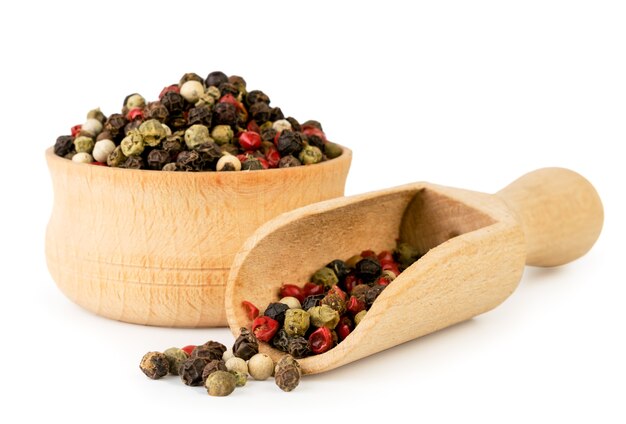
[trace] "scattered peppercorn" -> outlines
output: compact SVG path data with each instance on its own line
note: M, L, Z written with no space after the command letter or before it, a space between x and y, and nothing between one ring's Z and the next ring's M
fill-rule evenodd
M209 395L214 396L228 396L234 391L237 384L237 380L235 376L231 373L223 370L218 370L209 375L205 383L205 387L206 387Z
M265 380L273 375L274 369L274 362L267 354L259 353L252 356L248 362L248 371L251 376L256 380Z
M218 371L228 371L226 367L225 362L221 360L214 359L214 360L208 362L204 368L202 374L202 379L205 383L207 379L212 373Z
M286 392L294 390L298 385L300 381L301 375L300 367L297 361L291 355L285 355L280 359L276 365L274 375L275 373L275 382L280 389Z
M232 351L235 356L246 360L250 359L254 354L258 353L259 348L257 339L247 328L243 327L240 330L240 335L235 341Z
M152 379L158 379L168 374L169 370L169 363L167 357L163 353L157 352L149 352L144 355L140 363L140 368L146 376Z
M183 362L187 360L189 356L186 352L181 349L174 347L167 349L163 352L167 359L169 363L169 373L173 375L178 375L179 369Z

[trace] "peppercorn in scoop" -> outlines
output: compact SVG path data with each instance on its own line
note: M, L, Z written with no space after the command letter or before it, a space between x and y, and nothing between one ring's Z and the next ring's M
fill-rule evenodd
M279 291L280 300L269 304L260 317L258 307L245 300L242 305L251 321L250 331L259 341L271 344L274 348L287 353L296 358L301 358L326 352L347 337L359 323L381 293L402 271L410 266L422 256L418 250L406 243L399 243L393 252L384 251L377 254L369 249L344 261L337 259L332 261L315 272L307 283L301 287L293 284L284 284Z
M312 120L300 124L294 117L285 117L280 107L270 106L270 98L260 90L248 91L245 80L238 76L229 76L217 70L203 79L196 73L185 73L178 83L164 87L156 101L148 102L140 94L134 93L125 98L120 112L106 116L98 108L89 112L85 123L71 127L71 134L58 137L54 146L55 154L77 162L121 168L172 171L248 171L316 164L340 156L343 150L340 146L328 141L320 123Z

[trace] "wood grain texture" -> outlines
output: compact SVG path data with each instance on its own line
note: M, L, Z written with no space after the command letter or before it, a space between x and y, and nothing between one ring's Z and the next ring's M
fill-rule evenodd
M89 310L112 319L147 325L190 327L225 326L224 291L228 272L234 256L246 239L263 223L282 213L302 206L343 195L352 154L349 148L338 158L317 165L264 171L215 173L188 173L117 169L75 163L56 156L50 148L46 153L54 191L54 204L46 235L46 256L50 272L59 287L70 299Z
M539 192L527 192L528 197L512 199L503 194L491 195L425 183L418 183L372 193L318 203L286 213L262 226L250 237L234 260L226 290L226 314L232 331L238 335L239 328L250 324L240 303L245 299L260 307L276 300L279 287L285 283L303 284L315 270L336 258L345 259L362 250L371 249L376 251L393 248L397 239L408 241L426 252L425 256L406 270L381 294L363 320L345 340L327 353L299 360L304 373L317 373L326 371L489 311L505 300L517 287L527 260L527 252L534 252L536 239L526 237L525 231L534 231L533 222L541 222L545 228L559 226L561 221L520 221L520 214L538 214L550 202L549 211L559 209L567 222L576 222L589 227L581 236L569 235L579 252L592 246L599 234L603 208L597 197L587 192L580 210L570 206L570 195L580 189L595 191L584 179L571 178L571 171L541 170L520 179L516 184L526 185L525 178L550 177L550 181L564 179L561 183L546 182L548 188ZM276 359L284 354L264 344L261 349ZM541 194L541 200L536 201L531 197ZM544 219L555 219L549 213ZM547 257L553 252L543 250Z

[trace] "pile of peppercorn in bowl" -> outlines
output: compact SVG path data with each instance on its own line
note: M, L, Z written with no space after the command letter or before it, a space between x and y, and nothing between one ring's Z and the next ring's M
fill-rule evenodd
M284 212L321 201L342 196L351 160L351 150L330 142L318 121L300 121L284 115L280 108L271 106L270 97L260 90L249 90L243 78L212 71L205 80L196 74L185 74L178 84L167 85L152 103L137 93L126 96L120 110L107 116L97 108L89 112L83 124L72 127L71 134L60 137L46 155L52 178L55 198L46 238L46 253L49 270L60 289L71 299L87 309L105 317L140 324L187 327L225 326L224 287L233 258L243 243L260 225Z

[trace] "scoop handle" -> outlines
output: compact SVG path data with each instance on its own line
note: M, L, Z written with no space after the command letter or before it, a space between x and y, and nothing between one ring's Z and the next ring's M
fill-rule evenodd
M603 223L603 206L597 191L585 178L573 171L562 168L542 168L524 175L497 193L496 196L500 197L517 216L525 233L527 250L526 265L548 267L561 265L577 259L589 251L599 236Z

